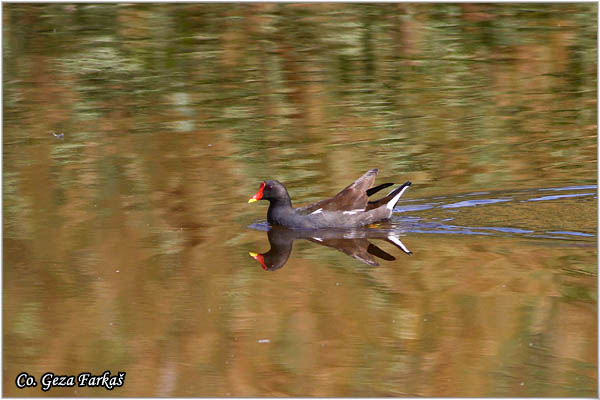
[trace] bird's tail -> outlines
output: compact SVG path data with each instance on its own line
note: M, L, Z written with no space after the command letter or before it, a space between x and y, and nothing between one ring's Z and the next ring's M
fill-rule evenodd
M389 194L386 196L386 200L389 199L386 205L389 210L392 211L399 200L407 188L411 185L411 181L407 181L399 187L394 190Z

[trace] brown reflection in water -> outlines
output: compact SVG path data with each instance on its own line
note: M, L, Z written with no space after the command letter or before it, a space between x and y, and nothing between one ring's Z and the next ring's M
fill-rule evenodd
M5 339L5 356L10 365L19 365L35 374L49 368L75 373L90 364L124 369L128 371L127 384L118 394L177 395L228 393L235 395L358 395L362 394L435 395L567 393L569 386L594 382L595 304L569 300L579 288L594 284L581 276L570 276L553 267L555 260L582 253L573 249L550 249L541 253L537 247L508 240L443 241L411 237L411 247L415 252L408 263L392 263L371 272L326 267L321 256L330 257L329 249L314 262L309 250L302 249L292 265L276 274L255 274L254 261L241 253L232 259L218 247L207 261L207 251L197 247L178 267L174 262L160 267L148 262L124 263L113 251L101 253L106 265L100 264L85 273L86 280L68 283L73 273L49 280L32 271L22 281L8 274L15 287L5 288L5 321L9 321ZM15 393L8 378L16 373L11 366L5 372L7 393ZM130 249L129 260L139 259L140 250ZM332 262L344 266L346 257L342 254ZM73 393L56 389L55 394ZM126 250L123 243L114 250ZM46 271L59 271L47 265Z

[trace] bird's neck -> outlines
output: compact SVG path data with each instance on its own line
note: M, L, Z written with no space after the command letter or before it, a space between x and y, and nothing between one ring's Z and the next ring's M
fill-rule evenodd
M294 211L293 210L292 203L290 198L287 195L285 198L279 199L270 200L269 208L267 214L267 219L269 223L274 224L281 224L280 220L281 216Z

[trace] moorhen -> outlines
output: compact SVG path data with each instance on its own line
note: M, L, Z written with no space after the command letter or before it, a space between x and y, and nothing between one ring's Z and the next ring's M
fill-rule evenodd
M371 169L354 182L332 197L303 207L294 208L287 190L283 184L275 180L267 180L262 182L257 193L249 199L248 204L260 200L268 200L270 203L267 215L267 219L270 224L302 229L343 228L354 228L389 219L398 200L412 182L408 181L392 191L384 197L375 201L369 201L368 197L384 188L389 187L393 183L387 183L371 188L379 169Z

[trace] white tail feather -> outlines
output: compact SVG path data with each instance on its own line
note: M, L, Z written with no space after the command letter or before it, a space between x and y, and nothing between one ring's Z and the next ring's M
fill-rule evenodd
M386 206L387 206L388 210L393 211L393 209L396 204L405 191L409 186L410 185L406 185L405 187L400 190L401 191L389 201Z

